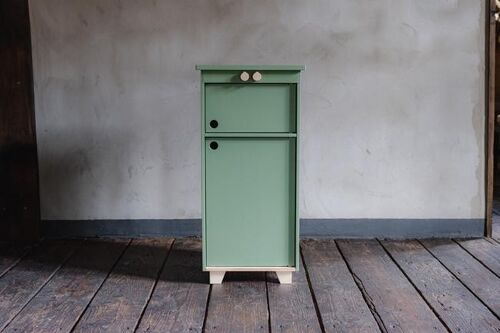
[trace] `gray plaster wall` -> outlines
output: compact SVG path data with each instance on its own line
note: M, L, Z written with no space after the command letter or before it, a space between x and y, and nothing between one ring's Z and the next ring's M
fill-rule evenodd
M484 218L485 49L484 42L485 10L483 0L387 0L365 1L341 0L233 0L32 0L30 4L32 28L37 132L43 219L187 219L200 217L200 110L199 73L194 70L195 64L304 64L307 69L303 74L300 182L300 211L303 218Z

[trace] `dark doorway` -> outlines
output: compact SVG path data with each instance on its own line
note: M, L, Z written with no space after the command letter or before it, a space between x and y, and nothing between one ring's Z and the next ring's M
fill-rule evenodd
M1 0L0 5L0 63L2 70L0 77L0 240L36 240L39 236L39 227L40 215L38 185L37 148L36 144L32 70L30 26L28 4L28 0Z

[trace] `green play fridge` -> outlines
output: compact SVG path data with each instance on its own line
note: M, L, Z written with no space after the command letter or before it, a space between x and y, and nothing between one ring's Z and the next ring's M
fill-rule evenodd
M226 271L275 271L281 283L291 283L292 272L299 269L298 159L299 153L299 109L300 73L305 67L292 65L267 66L231 66L199 65L197 69L201 71L201 85L202 203L203 271L210 271L210 283L221 283Z

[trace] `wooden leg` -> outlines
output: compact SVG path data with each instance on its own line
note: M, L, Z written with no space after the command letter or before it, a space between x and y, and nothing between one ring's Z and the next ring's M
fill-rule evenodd
M225 271L211 271L209 272L210 280L210 284L221 284L223 280L225 273Z
M280 283L283 284L291 284L292 282L292 272L278 272L277 270L276 274Z

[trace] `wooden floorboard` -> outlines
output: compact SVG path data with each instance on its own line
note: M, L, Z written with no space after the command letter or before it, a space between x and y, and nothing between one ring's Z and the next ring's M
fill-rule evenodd
M0 277L2 276L18 263L24 255L28 253L32 246L26 245L18 245L10 243L4 243L0 245Z
M306 240L301 243L303 256L311 284L321 316L323 325L326 332L376 332L380 331L376 322L362 295L337 248L334 240Z
M421 242L449 271L478 297L480 298L485 305L499 317L500 315L500 279L493 273L467 252L456 243L450 240L426 240Z
M64 262L80 244L80 242L52 241L45 242L36 247L15 266L0 278L0 331L16 316L31 299L45 284L60 267Z
M293 273L293 284L281 285L275 273L271 272L267 272L267 284L271 332L295 332L299 333L304 332L322 332L321 325L315 307L303 264L302 263L299 271Z
M69 332L76 323L90 301L127 245L127 241L88 241L81 247L74 254L41 290L11 322L6 328L4 332Z
M189 238L185 239L176 239L166 261L165 265L138 327L138 332L201 332L203 325L209 291L208 274L202 271L201 240Z
M226 277L222 285L213 285L208 306L207 316L205 326L207 332L227 333L238 332L269 332L269 327L268 306L267 301L265 273L255 272L251 273L226 273Z
M159 272L171 246L173 239L137 239L130 244L111 273L95 296L75 328L73 332L133 332L148 301L153 287L158 277Z
M468 240L456 240L461 246L498 276L500 277L500 244L495 241L491 239L472 239Z
M128 240L45 241L27 252L22 246L0 248L0 297L0 331L11 332L134 332L337 332L500 332L500 279L498 275L500 264L500 243L492 239L404 241L356 241L308 240L301 242L302 265L299 272L293 273L293 285L280 285L273 273L228 273L222 285L208 285L208 274L202 271L201 239L191 238L179 239L136 239L129 244Z
M405 276L376 240L370 241L338 241L339 246L348 264L368 296L368 300L382 322L384 330L388 332L447 332L447 330Z
M470 332L500 332L500 322L490 310L483 304L433 256L417 241L384 241L383 244L395 260L444 322L445 322L449 329L455 332L461 331Z

